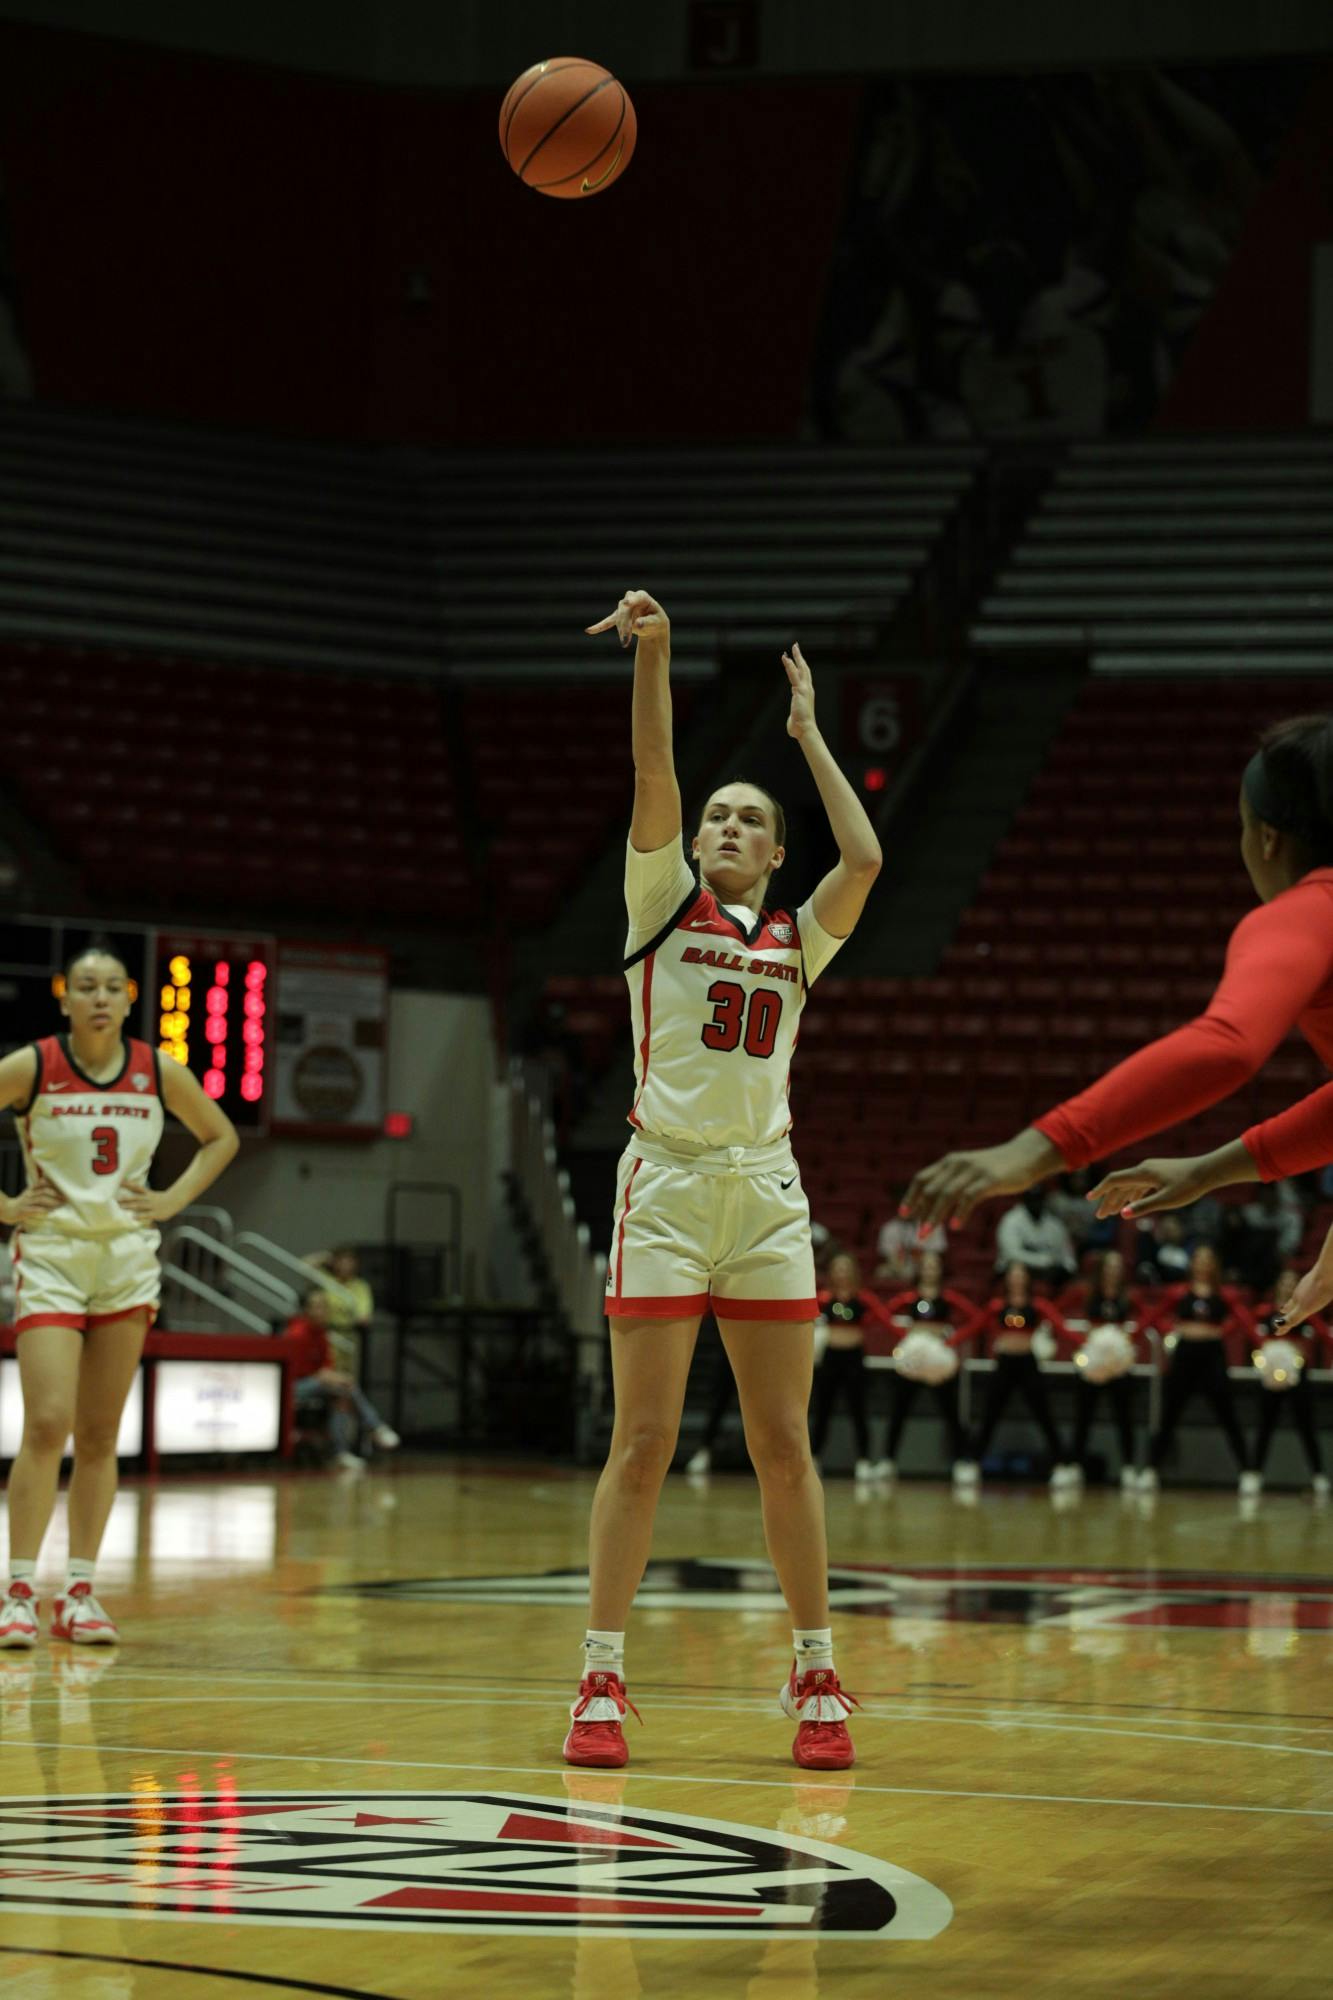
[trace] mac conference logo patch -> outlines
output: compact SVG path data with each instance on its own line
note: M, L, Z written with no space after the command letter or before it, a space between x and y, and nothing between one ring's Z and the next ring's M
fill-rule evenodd
M788 1830L790 1808L775 1832L675 1813L509 1792L167 1793L147 1789L131 1794L0 1800L0 1911L442 1933L571 1933L666 1937L836 1935L889 1940L930 1938L949 1924L953 1906L935 1886L888 1863ZM851 1786L795 1786L796 1816L819 1807L819 1826L841 1826L835 1807L851 1797Z

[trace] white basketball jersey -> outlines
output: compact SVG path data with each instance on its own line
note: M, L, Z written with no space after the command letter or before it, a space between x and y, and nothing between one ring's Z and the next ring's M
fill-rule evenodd
M82 1239L106 1237L145 1227L118 1205L117 1196L127 1182L145 1183L164 1126L157 1053L146 1043L127 1039L123 1068L110 1083L96 1083L76 1065L66 1036L53 1036L36 1043L38 1066L34 1094L16 1119L29 1184L47 1180L65 1197L62 1206L23 1228L45 1238L59 1234Z
M630 849L627 883L633 945L642 911L660 904L663 891L677 895L680 905L648 941L629 953L624 964L631 997L636 1091L629 1119L636 1128L668 1140L707 1147L761 1146L782 1137L791 1127L788 1099L791 1064L809 984L842 942L822 930L808 901L795 916L784 909L754 913L720 904L710 891L700 888L677 846L645 857Z

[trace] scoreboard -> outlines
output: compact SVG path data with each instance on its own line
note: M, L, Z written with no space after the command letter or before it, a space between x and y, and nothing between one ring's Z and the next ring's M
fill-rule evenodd
M85 945L91 933L106 937L127 965L135 1001L126 1025L128 1033L155 1046L164 1057L188 1067L243 1133L267 1131L272 1077L274 938L201 932L174 935L143 926L10 917L0 923L0 1053L62 1030L59 1004L66 956Z
M155 983L151 999L151 1035L163 1057L187 1066L240 1129L257 1130L267 1125L274 941L266 937L240 938L201 933L188 936L156 934L154 955Z

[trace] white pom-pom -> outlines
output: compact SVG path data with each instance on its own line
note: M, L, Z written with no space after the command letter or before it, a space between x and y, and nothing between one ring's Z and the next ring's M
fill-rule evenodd
M939 1335L919 1329L907 1334L894 1351L893 1362L897 1372L907 1379L935 1386L948 1380L956 1374L959 1364L956 1351Z
M1096 1386L1118 1378L1128 1372L1134 1364L1134 1350L1132 1342L1119 1326L1109 1323L1092 1328L1075 1357L1075 1361L1084 1379Z
M1293 1388L1299 1380L1304 1364L1304 1356L1295 1343L1281 1338L1268 1340L1253 1354L1253 1361L1264 1387L1273 1391L1284 1391Z

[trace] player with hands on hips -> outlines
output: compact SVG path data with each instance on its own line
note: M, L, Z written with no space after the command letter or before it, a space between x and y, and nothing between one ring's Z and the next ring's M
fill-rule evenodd
M179 1213L211 1185L235 1154L239 1142L230 1121L189 1071L123 1032L134 999L126 967L113 949L95 944L68 961L61 1005L68 1031L16 1050L0 1061L0 1107L15 1111L28 1182L22 1194L0 1200L0 1219L11 1225L18 1363L25 1411L22 1441L7 1484L11 1576L0 1611L0 1648L31 1648L38 1635L35 1564L54 1507L65 1441L73 1434L74 1465L68 1493L69 1563L65 1590L55 1599L51 1635L77 1643L114 1644L119 1634L92 1591L96 1560L117 1485L116 1444L121 1416L157 1306L160 1288L158 1224ZM152 1190L147 1177L169 1110L198 1142L198 1152L171 1188Z
M808 1205L791 1148L787 1080L807 992L855 926L882 861L871 823L817 728L812 674L797 645L782 658L789 692L787 733L799 743L826 810L841 857L799 909L768 903L771 882L786 860L785 814L767 789L738 779L713 791L689 842L694 867L682 850L682 807L673 757L669 618L660 603L643 590L629 590L613 613L587 629L635 647L632 718L635 794L626 859L627 971L636 1068L630 1139L619 1168L606 1290L616 1411L610 1449L593 1504L590 1537L590 1614L583 1677L563 1752L574 1765L625 1765L624 1627L649 1555L658 1494L674 1455L690 1362L702 1314L711 1309L736 1378L748 1450L759 1480L767 1545L792 1619L794 1662L780 1705L798 1725L792 1755L805 1768L844 1768L854 1760L846 1719L853 1702L840 1688L832 1657L823 1499L807 1432L817 1300Z

